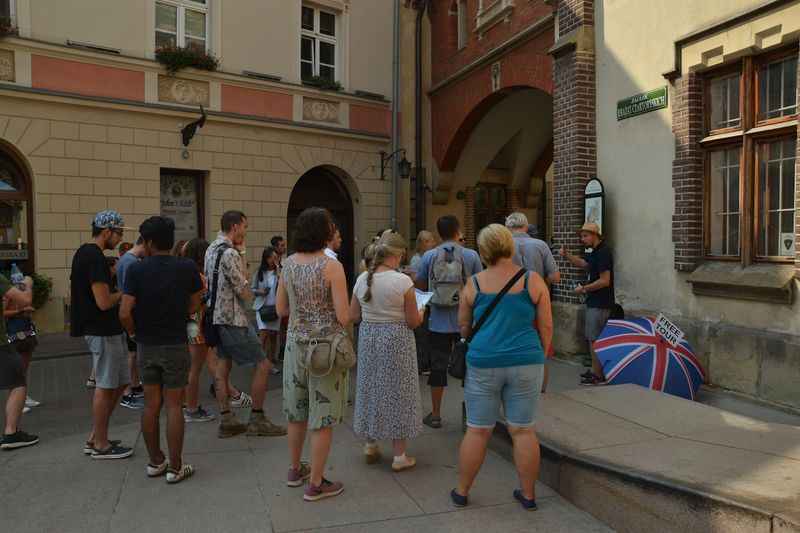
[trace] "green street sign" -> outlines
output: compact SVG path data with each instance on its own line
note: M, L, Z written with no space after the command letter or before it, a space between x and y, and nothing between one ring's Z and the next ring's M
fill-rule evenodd
M639 115L667 107L668 103L668 94L667 87L666 86L647 92L635 95L617 102L617 120L619 121Z

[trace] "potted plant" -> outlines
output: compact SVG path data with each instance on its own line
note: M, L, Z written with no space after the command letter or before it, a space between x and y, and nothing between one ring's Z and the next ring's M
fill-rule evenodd
M219 65L219 59L204 50L193 47L164 46L157 49L155 53L155 57L158 62L164 66L169 74L173 75L182 69L190 67L202 70L212 71L216 71Z
M35 309L39 309L45 305L49 300L52 290L53 284L52 279L37 273L32 273L31 278L33 279L32 294L32 306Z
M311 77L307 77L302 80L303 84L317 88L321 90L340 91L342 90L342 85L337 81L330 80L330 79L318 76L313 76Z
M12 20L8 17L0 17L0 38L10 36L14 36L18 35L18 28L14 25Z

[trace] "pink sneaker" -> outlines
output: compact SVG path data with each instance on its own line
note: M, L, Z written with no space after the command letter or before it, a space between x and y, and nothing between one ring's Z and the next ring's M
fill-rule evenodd
M304 481L310 477L311 473L310 467L306 462L301 462L299 469L291 467L289 470L287 480L287 486L292 487L299 487L303 485Z
M337 496L343 492L344 488L343 484L340 482L332 482L323 478L321 484L318 486L314 486L313 484L309 483L305 490L304 497L304 501L316 501L327 498Z

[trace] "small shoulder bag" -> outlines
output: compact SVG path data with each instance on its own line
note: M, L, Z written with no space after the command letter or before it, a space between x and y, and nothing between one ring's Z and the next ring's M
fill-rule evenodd
M463 380L466 375L466 356L469 344L474 337L489 317L502 298L527 271L521 268L509 281L495 297L473 327L470 334L466 339L462 338L457 342L451 355L448 368L448 372L453 378Z

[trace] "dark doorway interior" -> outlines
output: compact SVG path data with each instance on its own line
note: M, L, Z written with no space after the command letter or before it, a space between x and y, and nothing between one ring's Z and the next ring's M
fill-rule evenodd
M355 280L354 275L354 268L355 264L353 205L351 197L341 179L332 171L324 167L316 167L302 176L292 191L289 202L287 220L288 247L290 254L293 250L293 238L295 222L300 213L305 209L311 207L323 207L329 210L340 230L342 237L342 245L339 251L339 260L343 264L348 281L348 286L352 287Z

